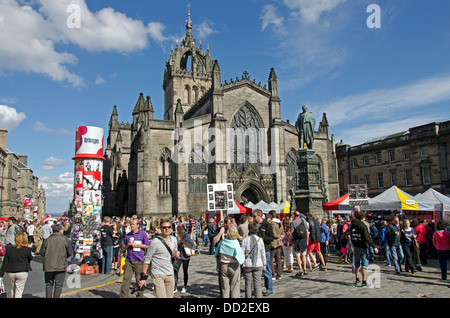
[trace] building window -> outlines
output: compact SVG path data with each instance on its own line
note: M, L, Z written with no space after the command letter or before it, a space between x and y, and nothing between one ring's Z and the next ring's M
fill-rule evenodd
M382 161L381 152L379 152L375 154L376 164L378 165L382 163Z
M369 158L366 156L365 156L362 158L363 162L363 166L369 166Z
M359 177L357 176L353 176L353 184L359 184Z
M392 186L396 185L397 181L397 172L395 170L391 170L393 171L390 171L390 185Z
M409 160L410 158L410 152L407 150L403 150L403 159L405 160Z
M395 150L390 150L389 153L389 162L395 162Z
M262 154L261 135L260 130L262 126L258 116L249 106L245 105L239 110L233 118L230 126L232 129L232 135L231 139L233 143L232 148L233 149L232 168L240 172L245 171L249 164L251 164L256 167L259 172L262 164Z
M351 159L351 167L353 168L357 168L356 160L355 159Z
M204 150L198 143L194 148L190 156L190 161L188 165L188 193L207 193L207 172L208 174L206 155Z
M378 188L383 188L384 184L383 186L383 175L382 173L378 173L377 176L377 184Z
M405 170L405 185L407 186L411 186L412 184L412 170L408 169L409 170Z
M165 149L160 156L159 162L158 173L159 177L158 192L160 194L170 194L171 179L170 172L170 165L171 161L170 154L169 150Z
M425 185L429 185L431 182L431 173L430 168L421 167L422 184Z
M370 175L365 175L364 178L364 183L368 186L366 187L370 188Z
M420 155L421 157L425 157L428 156L428 150L424 147L420 147Z
M191 102L191 90L190 86L186 85L185 87L184 94L184 100L186 104L190 104Z

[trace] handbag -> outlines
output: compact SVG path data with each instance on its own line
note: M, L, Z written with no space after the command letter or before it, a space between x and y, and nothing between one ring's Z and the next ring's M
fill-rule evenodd
M7 294L3 283L3 279L0 279L0 299L3 298L7 298Z
M6 246L2 244L0 244L0 256L5 256L6 252Z
M190 248L186 246L183 244L184 251L186 255L186 256L191 257L189 256L194 256L195 254L195 250L194 248ZM186 233L185 237L187 235Z

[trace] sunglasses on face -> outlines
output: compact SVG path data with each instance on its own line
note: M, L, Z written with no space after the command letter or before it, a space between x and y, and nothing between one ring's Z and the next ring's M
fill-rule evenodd
M161 228L163 229L171 229L171 226L165 226L163 227Z

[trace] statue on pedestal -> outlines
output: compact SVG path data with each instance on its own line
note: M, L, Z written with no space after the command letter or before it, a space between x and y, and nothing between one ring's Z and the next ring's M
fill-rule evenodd
M312 113L307 111L307 106L303 105L302 108L302 113L300 113L295 124L297 130L299 143L299 149L313 149L314 137L314 130L316 122L315 118L313 117Z

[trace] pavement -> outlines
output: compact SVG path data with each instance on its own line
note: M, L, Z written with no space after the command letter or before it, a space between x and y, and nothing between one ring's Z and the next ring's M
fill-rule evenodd
M408 273L395 274L394 266L389 267L384 264L382 256L377 255L375 261L371 265L368 276L369 287L354 286L355 278L350 264L340 263L337 254L329 254L327 261L327 271L316 269L311 271L305 276L299 277L295 275L298 270L294 267L295 271L291 273L283 272L281 279L273 281L274 291L272 295L263 297L264 299L307 298L327 299L336 298L390 299L413 298L441 299L450 297L450 281L441 281L439 265L437 259L430 259L427 266L423 266L423 271L414 274ZM200 254L191 257L189 268L189 279L186 294L180 292L182 286L178 286L178 292L174 294L174 298L185 299L196 299L219 298L218 277L216 269L214 256L207 254L207 249L202 243ZM65 286L61 298L83 299L108 298L118 298L123 277L109 274L93 274L82 278L81 288L71 289ZM155 298L155 294L151 287L151 278L149 278L147 288L144 293L144 298ZM241 298L244 298L244 278L241 278ZM183 275L182 270L179 276L179 283L183 283ZM135 294L130 294L130 298L136 298Z

